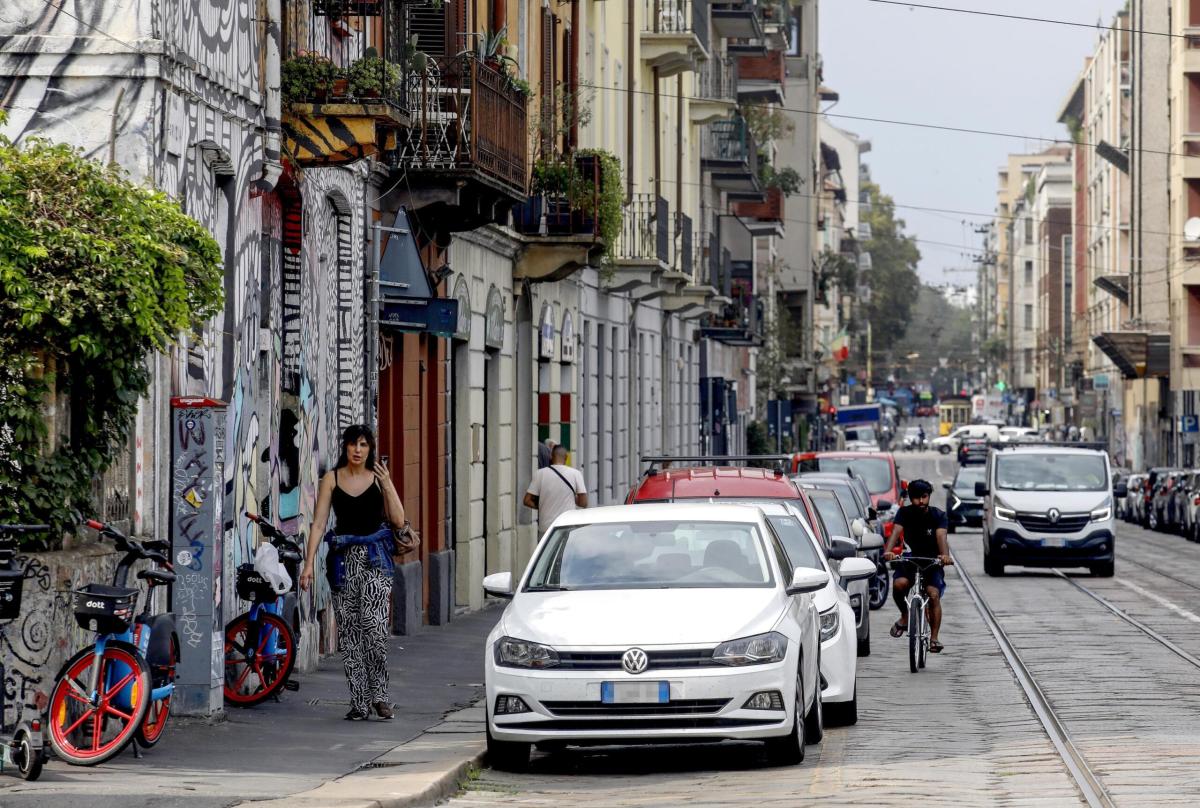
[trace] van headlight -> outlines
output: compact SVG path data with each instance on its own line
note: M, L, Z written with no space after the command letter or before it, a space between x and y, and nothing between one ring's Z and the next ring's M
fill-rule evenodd
M494 648L494 654L495 664L499 666L538 669L554 667L559 664L559 658L557 652L549 646L505 636L498 640Z
M769 632L762 634L721 643L713 652L713 660L719 664L737 666L772 663L782 661L786 655L787 637L777 632Z
M1016 521L1016 510L1008 507L997 500L994 508L994 512L997 519L1005 521Z
M835 605L820 613L820 641L825 642L834 636L838 630L840 621L837 603Z
M1111 500L1107 500L1102 506L1091 511L1090 516L1092 522L1105 521L1111 518L1112 512L1112 505Z

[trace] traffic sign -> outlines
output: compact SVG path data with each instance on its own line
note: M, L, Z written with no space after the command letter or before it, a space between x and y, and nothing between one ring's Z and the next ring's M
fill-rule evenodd
M1191 433L1200 432L1200 416L1196 415L1182 415L1180 418L1180 431L1184 433Z

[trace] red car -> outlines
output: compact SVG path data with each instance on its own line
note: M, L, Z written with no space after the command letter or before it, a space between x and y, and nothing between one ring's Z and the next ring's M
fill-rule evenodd
M653 468L644 475L628 495L626 504L654 502L673 502L678 500L719 498L726 499L799 499L801 495L798 486L781 470L724 466L657 469Z
M864 478L874 506L881 514L894 505L898 506L905 495L906 482L898 477L898 467L892 454L876 452L831 451L800 453L792 457L792 472L829 471L844 473L848 470Z

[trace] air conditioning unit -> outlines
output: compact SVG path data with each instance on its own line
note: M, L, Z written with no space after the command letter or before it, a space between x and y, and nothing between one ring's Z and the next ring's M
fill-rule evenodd
M859 241L866 241L872 239L872 232L870 222L860 221L857 228L857 236Z
M860 271L869 271L872 267L872 260L869 252L865 251L859 254L857 262Z

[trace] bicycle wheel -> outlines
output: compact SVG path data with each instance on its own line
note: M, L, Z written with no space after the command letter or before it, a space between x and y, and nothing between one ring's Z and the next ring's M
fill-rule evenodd
M224 699L231 705L245 707L256 705L273 696L283 688L294 666L296 650L294 632L283 619L273 614L262 612L256 624L252 624L247 613L232 620L225 628L225 672Z
M165 731L169 717L172 693L165 697L151 702L137 733L137 742L144 748L150 748L156 745ZM154 688L162 687L174 682L178 658L178 650L172 641L169 662L163 666L157 666L152 672L152 683Z
M918 662L920 668L925 669L930 641L930 625L927 616L922 621L922 627L920 644L919 649L919 658Z
M910 671L916 673L919 669L919 650L921 633L923 628L923 611L920 597L913 597L908 603L908 630Z
M151 679L148 665L135 647L124 642L109 641L100 660L96 704L92 703L88 686L95 653L95 647L84 648L63 667L56 679L49 703L50 741L58 757L74 765L93 765L104 761L121 752L134 737L145 717L149 704Z

